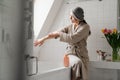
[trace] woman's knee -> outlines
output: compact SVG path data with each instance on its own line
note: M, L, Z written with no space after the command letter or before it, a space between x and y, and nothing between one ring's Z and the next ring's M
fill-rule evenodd
M77 65L81 66L82 64L81 60L78 60L74 63Z
M74 55L70 56L69 55L69 60L71 61L69 61L71 66L77 64L78 65L82 65L82 63L81 59L76 56L72 56Z

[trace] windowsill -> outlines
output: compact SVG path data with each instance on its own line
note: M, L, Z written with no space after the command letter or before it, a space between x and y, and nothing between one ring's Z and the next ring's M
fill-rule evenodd
M100 61L90 61L90 65L96 68L109 69L120 69L120 62L112 62Z

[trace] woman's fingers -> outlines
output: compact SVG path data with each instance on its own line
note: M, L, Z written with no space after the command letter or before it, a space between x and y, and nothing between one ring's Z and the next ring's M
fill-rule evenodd
M44 42L41 42L38 44L39 46L43 45Z
M34 46L40 46L45 42L41 39L38 39L40 40L36 40L34 43Z
M38 45L38 41L37 40L34 42L34 46L37 46Z

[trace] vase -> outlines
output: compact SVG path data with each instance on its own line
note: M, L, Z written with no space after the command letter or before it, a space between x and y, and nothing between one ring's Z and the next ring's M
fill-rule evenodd
M69 67L69 56L65 54L64 57L64 65L65 67Z
M112 48L112 61L115 62L120 62L120 57L119 50L120 48Z

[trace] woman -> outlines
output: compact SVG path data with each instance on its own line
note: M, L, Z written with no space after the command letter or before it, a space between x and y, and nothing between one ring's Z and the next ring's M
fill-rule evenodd
M87 75L88 69L88 62L89 60L87 48L86 49L87 43L87 39L90 34L90 28L89 26L84 19L84 12L82 8L78 7L76 8L71 12L70 19L72 23L68 26L59 31L57 31L50 33L46 36L42 38L35 41L34 44L36 46L41 45L48 39L50 39L55 38L55 39L59 37L61 42L62 41L65 42L69 44L67 47L67 55L69 56L71 69L71 80L88 80L88 73Z

